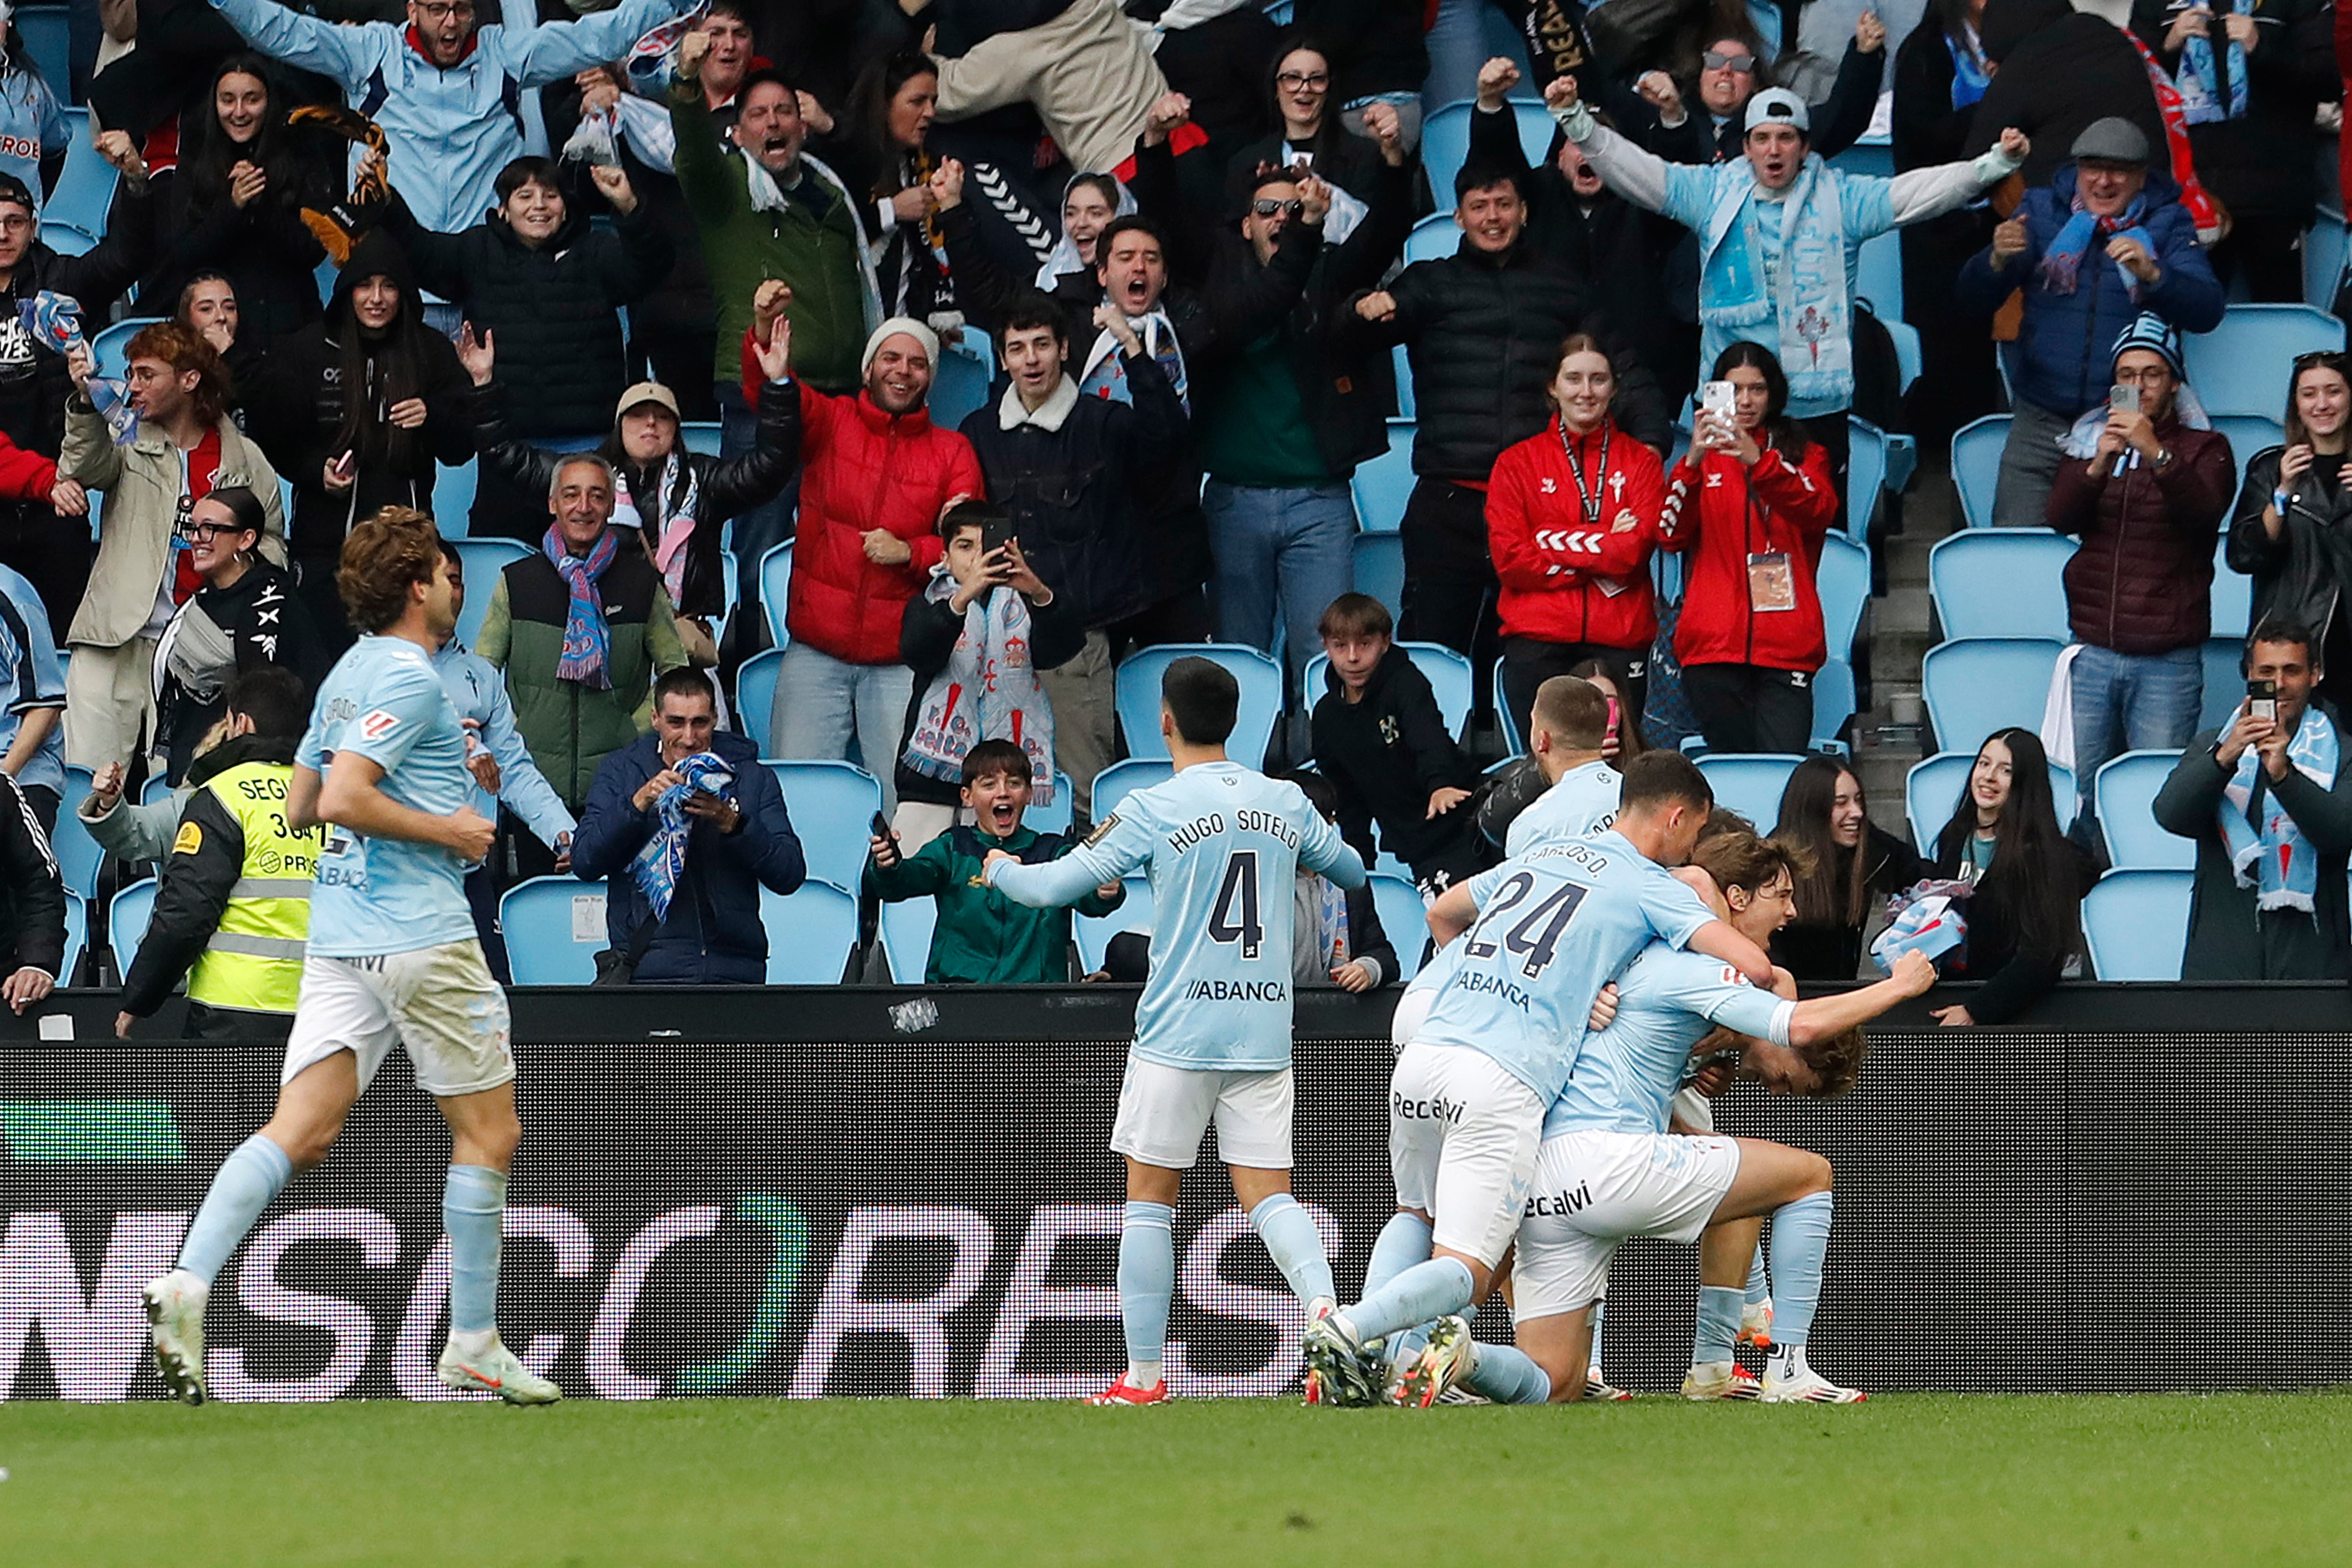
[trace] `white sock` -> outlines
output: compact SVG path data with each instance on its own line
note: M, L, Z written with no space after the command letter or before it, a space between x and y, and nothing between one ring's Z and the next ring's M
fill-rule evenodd
M1161 1382L1163 1375L1163 1363L1159 1361L1131 1361L1125 1380L1129 1387L1139 1390L1148 1390Z
M496 1328L477 1331L451 1331L448 1344L461 1355L469 1357L482 1355L499 1342Z
M1768 1375L1780 1381L1805 1377L1811 1371L1805 1354L1805 1346L1801 1343L1792 1344L1776 1342L1769 1354Z

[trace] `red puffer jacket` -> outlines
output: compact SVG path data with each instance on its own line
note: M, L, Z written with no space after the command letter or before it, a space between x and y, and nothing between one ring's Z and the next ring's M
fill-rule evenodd
M1564 437L1574 444L1572 463L1557 417L1544 431L1503 451L1491 473L1486 509L1492 559L1500 582L1498 607L1504 634L1568 644L1590 643L1646 653L1657 629L1648 560L1657 543L1665 486L1662 462L1651 449L1612 423L1589 434Z
M863 392L854 398L817 392L801 385L802 481L787 617L791 636L845 662L865 664L898 664L903 606L922 590L944 549L935 531L938 516L951 497L983 497L986 488L976 455L961 434L934 427L924 409L897 416L887 415ZM902 565L877 565L866 558L862 536L879 527L908 543L913 557Z
M1824 623L1815 580L1823 541L1837 517L1838 502L1825 448L1810 442L1801 459L1792 465L1769 444L1751 467L1727 452L1687 453L1669 476L1660 533L1662 548L1677 552L1696 549L1688 565L1685 600L1675 636L1676 656L1683 664L1730 664L1802 672L1817 671L1826 660ZM1751 607L1749 557L1785 554L1795 607L1783 611L1759 611Z

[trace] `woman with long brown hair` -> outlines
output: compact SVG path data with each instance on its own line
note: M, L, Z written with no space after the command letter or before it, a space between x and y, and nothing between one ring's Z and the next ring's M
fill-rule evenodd
M1772 838L1799 849L1803 856L1794 880L1794 918L1773 937L1773 958L1801 981L1844 981L1855 978L1861 969L1864 939L1874 903L1929 875L1933 868L1904 841L1871 823L1861 781L1842 759L1816 755L1799 764L1785 788Z

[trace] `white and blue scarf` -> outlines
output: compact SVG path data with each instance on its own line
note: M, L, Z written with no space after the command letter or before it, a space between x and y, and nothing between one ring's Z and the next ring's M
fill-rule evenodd
M1166 311L1156 308L1143 316L1128 318L1131 328L1139 335L1148 354L1159 364L1189 415L1190 412L1188 373L1180 340ZM1091 347L1077 382L1081 393L1133 405L1118 340L1107 329L1103 329Z
M734 774L727 763L715 753L705 751L686 758L675 767L685 781L666 790L655 805L658 824L629 865L633 881L647 901L656 925L665 921L684 872L688 844L693 821L685 811L686 800L698 790L731 800Z
M1702 242L1701 319L1741 338L1753 335L1744 330L1778 319L1779 338L1775 349L1788 380L1792 402L1849 397L1853 388L1850 292L1846 286L1846 238L1840 182L1816 153L1808 156L1797 179L1780 202L1764 201L1748 168L1724 165ZM1762 226L1775 210L1780 227L1778 266L1768 270Z
M1030 605L1024 595L1010 587L999 587L973 601L965 612L963 626L946 665L925 692L903 752L904 764L915 774L948 781L960 781L965 755L982 739L1006 739L1020 747L1032 767L1034 805L1050 805L1055 787L1053 713L1034 665ZM943 562L935 568L924 597L932 603L951 599L958 584Z
M2074 195L2071 214L2044 254L2038 269L2042 286L2053 294L2072 295L2077 287L2080 268L2095 241L2103 256L2115 239L2134 239L2153 256L2158 249L2143 223L2149 203L2144 191L2119 214L2104 219L2089 212L2079 191ZM2137 303L2141 282L2118 262L2113 263L2131 301Z
M2175 76L2186 122L2192 125L2243 119L2248 108L2247 60L2243 46L2232 40L2226 47L2227 99L2224 104L2209 30L2201 30L2186 39ZM2255 9L2255 0L2231 0L2230 13L2250 16Z
M1990 85L1990 74L1977 27L1963 20L1960 37L1947 34L1946 40L1954 65L1954 78L1951 91L1951 107L1956 110L1970 108L1982 99Z
M683 602L683 591L688 556L687 548L698 526L702 507L698 475L682 441L667 458L649 500L661 515L659 534L647 547L674 606ZM642 538L645 523L644 511L634 498L625 476L616 469L612 528L634 530Z
M2260 910L2290 909L2314 914L2319 859L2273 789L2265 792L2258 831L2253 817L2253 794L2262 763L2259 752L2250 746L2241 756L2216 813L2238 886L2258 889L2257 906ZM2306 708L2286 751L2290 766L2325 791L2335 788L2339 763L2339 739L2330 719L2315 706Z

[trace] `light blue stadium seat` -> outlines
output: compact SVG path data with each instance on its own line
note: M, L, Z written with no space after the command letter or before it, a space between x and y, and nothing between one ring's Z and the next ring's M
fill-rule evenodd
M1437 643L1415 642L1397 643L1428 681L1451 734L1460 738L1475 701L1475 675L1467 659L1456 651ZM1328 656L1318 653L1309 659L1302 674L1303 705L1309 708L1325 694L1329 662Z
M71 78L68 6L42 5L18 7L12 17L35 67L62 105L68 99Z
M1996 414L1979 418L1956 432L1951 442L1950 467L1967 528L1980 528L1992 527L1994 501L2000 457L2008 437L2011 415Z
M39 224L39 241L57 254L62 256L78 256L85 254L96 246L99 237L73 225L45 218Z
M2331 309L2344 277L2347 252L2347 235L2345 215L2321 206L2312 228L2305 233L2302 255L2305 302L2321 309Z
M173 791L168 778L165 774L159 772L150 776L142 786L140 793L140 804L143 806L153 805L168 798Z
M63 110L68 120L70 138L65 163L40 214L44 220L71 225L96 236L105 234L107 215L120 175L97 152L92 142L89 111L86 108L69 107ZM62 98L64 88L62 78L55 85ZM97 323L85 319L85 331Z
M1809 738L1815 748L1832 748L1843 753L1847 748L1846 724L1858 708L1858 691L1852 664L1847 659L1832 657L1814 674L1812 726Z
M479 457L470 457L461 465L438 466L432 498L432 515L440 532L448 538L462 538L467 535L478 480Z
M1454 181L1469 156L1471 116L1478 111L1474 101L1463 100L1445 105L1423 120L1420 155L1442 215L1449 217L1454 208ZM1529 168L1540 168L1554 135L1555 127L1542 103L1512 99L1505 108L1515 116L1521 148Z
M1864 241L1858 248L1854 287L1855 294L1868 304L1884 323L1900 321L1904 314L1903 272L1899 235L1892 231Z
M939 429L955 430L966 417L987 401L994 375L994 352L987 332L969 324L961 328L963 341L944 345L928 402L930 418Z
M2082 904L2082 923L2093 973L2100 980L2168 982L2180 979L2195 874L2189 870L2119 869L2108 872L2090 891Z
M882 810L882 787L872 774L844 760L765 760L762 765L774 776L783 794L786 809L802 845L809 877L849 888L857 887L866 861L873 818Z
M1937 541L1929 551L1928 570L1931 595L1945 637L2029 637L2065 642L2072 638L2063 573L2076 547L2076 541L2046 529L1964 529Z
M771 716L782 649L770 648L744 661L738 670L734 709L737 730L751 738L762 754L771 748Z
M2294 357L2311 350L2343 350L2347 342L2344 324L2324 308L2304 304L2239 304L2231 306L2219 326L2211 332L2188 335L2183 348L2187 379L2210 413L2252 414L2276 419L2283 409L2287 368Z
M1744 815L1762 831L1769 832L1779 817L1780 803L1789 779L1802 758L1782 754L1708 753L1696 758L1696 764L1715 792L1716 804Z
M2227 560L2226 529L2222 540L2216 545L2213 580L2210 597L2211 612L2210 634L2215 638L2242 640L2250 633L2252 607L2252 578L2231 568Z
M1869 422L1849 415L1850 447L1847 475L1847 532L1855 541L1865 541L1887 476L1887 439L1884 432Z
M1120 907L1106 916L1073 915L1073 935L1086 974L1101 971L1108 940L1125 931L1151 932L1155 904L1149 878L1139 873L1124 877L1125 898Z
M95 897L103 852L78 814L78 807L89 792L93 776L89 769L69 765L65 769L66 780L52 842L65 888L87 899Z
M1040 805L1034 800L1023 817L1024 825L1039 833L1066 833L1072 826L1075 807L1074 788L1067 775L1057 770L1054 774L1055 788L1051 805Z
M1951 818L1972 768L1976 753L1973 748L1966 751L1943 751L1915 765L1906 777L1906 808L1915 843L1921 854L1933 855L1936 836ZM2071 769L2053 765L2050 773L2055 815L2062 828L2070 827L2075 811L2076 789Z
M1095 779L1090 797L1092 820L1098 823L1116 811L1126 795L1137 789L1151 787L1172 777L1172 765L1165 758L1129 758L1107 768Z
M778 895L764 886L760 889L760 916L768 942L767 985L831 986L840 984L858 936L857 899L845 889L812 878L789 895Z
M2275 413L2218 413L2210 416L2212 426L2228 439L2237 476L2242 478L2249 460L2262 451L2284 444L2284 431ZM2283 388L2285 377L2282 371L2279 379Z
M1928 651L1922 664L1923 695L1940 750L1974 750L1989 734L2003 728L2021 727L2039 733L2060 643L2053 640L2022 638L1969 638L1947 642Z
M1396 414L1401 420L1411 421L1415 417L1414 393L1408 352L1404 345L1399 342L1391 349L1392 375L1396 396Z
M760 562L759 590L773 647L780 650L789 645L790 636L786 625L789 587L793 558L793 542L789 540L769 549Z
M937 903L930 895L881 904L879 911L877 932L893 982L902 985L917 985L924 981L937 916Z
M108 934L119 973L127 973L147 930L156 897L157 880L151 876L132 883L115 894L110 902Z
M1360 533L1353 541L1353 580L1356 591L1372 596L1390 611L1391 617L1401 619L1404 568L1401 538L1398 534Z
M535 552L519 542L501 538L461 538L453 541L463 564L465 601L456 634L470 649L478 639L500 576L508 565L527 559Z
M87 946L88 922L88 904L79 894L68 889L66 893L66 942L61 971L58 977L58 986L69 986L75 983L75 974Z
M2244 678L2241 670L2244 651L2243 639L2217 637L2208 639L2202 649L2203 687L2198 727L2219 727L2228 722L2245 695Z
M1823 617L1828 655L1833 659L1849 659L1859 631L1860 622L1871 594L1872 559L1869 549L1852 538L1834 534L1825 537L1815 580Z
M1507 758L1516 758L1527 754L1527 743L1524 731L1507 700L1504 675L1505 660L1497 658L1491 670L1491 698Z
M2152 814L2153 800L2176 767L2181 753L2170 750L2139 750L2119 755L2099 768L2094 787L2098 828L2105 841L2110 862L2116 868L2194 870L2196 841L2172 834L2156 823Z
M510 972L516 984L587 986L595 979L595 956L607 948L605 884L584 882L567 875L534 877L509 889L499 900L499 925L509 950Z
M127 318L91 334L92 323L86 319L82 326L90 344L98 375L120 381L127 372L127 346L131 338L147 326L160 324L162 318Z
M1402 251L1403 261L1408 265L1426 260L1440 260L1455 255L1463 240L1463 232L1454 219L1452 208L1448 208L1420 220L1409 232Z
M680 439L689 453L714 457L720 455L723 441L723 426L719 421L707 422L682 422L679 427Z
M1396 533L1417 480L1412 467L1412 451L1416 432L1414 424L1404 420L1389 423L1390 447L1386 453L1358 466L1350 484L1360 527L1366 533Z
M1879 178L1891 178L1895 172L1890 139L1884 136L1865 136L1841 152L1831 162L1843 172ZM1755 7L1750 6L1748 14L1752 21L1756 16Z
M1394 978L1406 981L1418 972L1422 954L1430 936L1423 900L1408 877L1375 872L1368 880L1380 922L1397 956L1401 972Z
M1283 708L1283 668L1261 651L1238 644L1207 643L1161 644L1141 649L1120 663L1115 674L1114 702L1130 757L1151 758L1167 757L1166 743L1160 730L1160 682L1165 670L1179 658L1196 656L1209 659L1234 674L1240 687L1239 715L1226 748L1234 760L1252 768L1260 767Z

